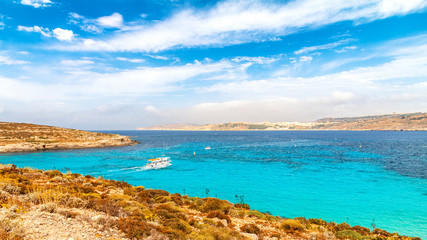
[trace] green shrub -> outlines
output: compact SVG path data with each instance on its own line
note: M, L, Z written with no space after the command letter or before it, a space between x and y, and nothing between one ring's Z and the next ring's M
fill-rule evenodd
M370 229L368 228L357 225L355 227L354 225L351 229L362 235L365 235L366 236L370 234Z
M390 237L392 234L384 230L376 228L376 230L375 228L372 232L372 234L383 236L386 237Z
M138 193L136 197L137 201L142 202L150 203L154 203L156 198L162 196L169 196L169 194L167 191L161 190L154 190L148 189L150 190L143 190L139 192Z
M206 202L200 207L200 211L207 213L214 210L223 212L223 213L227 214L230 208L231 208L231 204L227 201L225 200L221 200L217 198L207 198Z
M238 233L227 228L222 228L208 227L203 229L198 232L193 232L189 237L189 239L196 240L228 240L233 239L238 240L242 239L246 239Z
M60 171L56 170L52 170L54 171L47 171L49 177L52 178L57 177L55 176L60 176L62 177L63 175Z
M334 235L339 239L344 239L357 240L361 240L366 239L363 236L356 232L351 230L341 230L343 231L339 231Z
M345 230L350 230L351 228L351 227L348 223L344 222L343 223L337 224L335 227L335 231L337 232Z
M256 217L260 219L265 219L265 215L262 213L256 210L251 210L247 212L247 215L250 217Z
M309 223L318 225L322 226L326 226L327 224L328 223L324 220L320 219L311 218L307 221L309 221Z
M122 218L117 221L117 225L118 229L122 231L129 239L142 239L147 236L150 232L150 228L148 224L146 223L144 219L136 217L128 217L126 218Z
M237 208L240 208L249 210L250 208L251 207L247 204L243 203L244 204L240 203L237 203L233 205Z
M297 220L291 219L287 219L281 224L280 228L286 231L303 231L305 228L303 224L302 224Z
M189 224L181 219L173 218L174 219L169 219L164 222L164 226L168 227L173 229L182 231L182 232L187 234L191 232L191 228Z

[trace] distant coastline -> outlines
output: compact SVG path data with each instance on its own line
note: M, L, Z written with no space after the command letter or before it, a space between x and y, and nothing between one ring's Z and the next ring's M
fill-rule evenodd
M420 112L418 113L392 114L355 117L331 118L324 118L311 122L277 122L273 123L269 122L256 123L244 122L234 122L218 124L206 124L202 125L186 124L178 124L160 125L149 127L145 127L137 128L137 130L166 130L189 131L252 131L256 130L271 131L286 131L299 130L297 131L308 130L313 131L317 130L324 131L335 130L358 131L427 131L427 112Z
M109 134L56 127L23 123L18 123L0 122L0 153L13 152L20 152L46 150L66 149L87 148L114 147L132 145L138 143L126 136L122 136L117 134Z

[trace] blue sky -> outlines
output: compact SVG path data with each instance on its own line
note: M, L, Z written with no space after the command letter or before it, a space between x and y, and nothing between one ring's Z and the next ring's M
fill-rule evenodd
M177 123L216 123L236 121L261 122L310 121L325 117L353 116L399 112L427 111L427 0L369 0L349 1L327 0L269 1L200 1L78 0L69 1L49 0L1 0L0 5L0 121L27 122L85 129L133 129L144 126Z

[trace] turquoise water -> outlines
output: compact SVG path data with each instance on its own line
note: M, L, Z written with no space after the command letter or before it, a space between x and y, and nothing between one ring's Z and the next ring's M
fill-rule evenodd
M22 167L26 166L43 169L56 169L100 176L111 179L124 180L133 184L196 196L205 197L207 188L210 196L226 199L236 203L236 195L242 196L245 203L260 211L291 218L301 216L339 222L347 221L352 225L361 225L369 228L373 221L377 227L409 236L418 236L427 240L427 132L390 132L302 131L268 132L261 131L245 132L229 132L119 131L107 131L131 136L142 143L134 146L114 148L52 151L18 154L0 154L0 163L12 163ZM146 159L165 155L171 157L173 166L159 170L143 170ZM210 146L211 150L205 150L205 146Z

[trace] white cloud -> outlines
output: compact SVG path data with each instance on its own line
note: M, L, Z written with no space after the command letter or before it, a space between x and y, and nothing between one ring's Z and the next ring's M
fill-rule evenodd
M4 15L0 14L0 30L3 30L5 26L5 23L2 21L4 17Z
M98 24L105 28L119 28L123 26L123 18L121 14L117 13L113 13L112 15L108 16L101 17L96 20Z
M348 50L353 50L357 49L357 46L347 46L345 47L344 47L338 50L335 50L335 52L340 53L348 52Z
M96 19L89 19L77 13L73 12L69 13L69 23L72 24L77 25L79 26L81 30L92 33L99 34L103 32L103 28L125 28L122 15L118 13L115 13L111 14L113 15L100 17Z
M97 34L102 33L102 29L95 25L91 24L84 24L80 26L80 29L84 31L89 32L95 33Z
M17 29L19 31L32 32L36 32L40 33L44 36L47 37L51 37L52 35L48 28L45 28L37 26L30 27L22 26L19 25Z
M119 57L116 58L116 59L121 61L125 61L135 63L141 63L145 61L144 59L134 59Z
M21 0L21 4L36 7L34 8L46 7L51 6L53 4L52 1L48 0Z
M154 59L165 60L169 60L169 58L164 56L154 55L146 55Z
M11 101L25 102L29 103L35 99L39 101L62 102L86 101L88 99L114 99L118 96L122 102L126 98L137 98L142 96L159 94L174 91L180 88L180 83L197 76L208 74L217 74L234 67L229 62L225 61L204 64L199 62L179 66L159 67L144 67L131 70L126 70L110 73L100 73L80 70L83 66L92 64L94 62L87 60L63 60L60 64L66 67L78 67L75 73L72 68L66 68L67 74L61 74L61 79L57 80L55 76L46 83L42 82L24 81L16 79L5 78L0 76L0 100ZM25 94L26 98L21 98L20 94ZM75 99L76 94L82 98ZM29 90L34 88L34 92Z
M153 113L155 114L161 112L153 106L149 105L150 106L146 106L144 109L146 112Z
M343 39L336 42L326 44L322 45L313 46L301 48L301 49L294 52L296 54L300 54L307 53L320 50L331 49L341 45L346 44L352 41L355 41L355 39Z
M94 62L90 60L62 60L61 63L62 65L72 67L76 67L84 65L89 65L94 64Z
M54 37L58 39L58 40L65 41L72 41L74 39L74 35L72 30L68 30L59 28L55 28L57 29L52 30Z
M300 1L292 1L282 4L277 4L254 1L228 1L218 3L216 7L205 11L184 10L162 21L145 23L134 30L123 32L117 32L105 39L93 39L97 44L88 45L84 44L84 40L78 44L69 46L57 46L57 48L69 50L104 51L130 51L153 52L174 48L241 44L246 42L261 41L272 39L298 31L299 29L316 28L333 23L343 21L366 22L397 15L402 15L425 9L427 2L422 0L401 1L393 0L371 0L349 1L321 0L304 0ZM119 27L124 23L120 14L116 14L98 19L99 23L111 27Z
M254 57L240 56L232 59L231 61L239 63L242 62L247 62L261 64L269 64L279 60L279 58L271 57Z
M48 37L54 37L59 40L62 41L71 41L74 39L74 35L72 30L68 30L59 28L57 28L51 31L47 28L45 28L37 26L30 27L22 26L19 25L17 29L18 31L33 32L37 32L42 34L43 36Z
M302 56L299 58L299 62L308 62L312 61L313 57L309 56Z
M0 55L0 65L18 65L27 64L30 62L19 60L15 60L10 58L10 57L2 55Z

